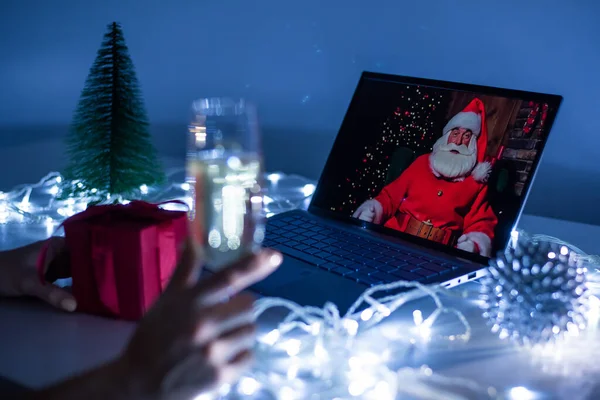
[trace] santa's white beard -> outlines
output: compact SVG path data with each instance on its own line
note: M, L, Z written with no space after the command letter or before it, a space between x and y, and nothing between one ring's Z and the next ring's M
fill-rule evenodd
M434 174L452 180L462 180L470 174L477 162L477 145L475 136L470 142L469 147L462 145L458 145L451 143L447 143L448 138L445 134L434 145L433 150L430 156L430 164ZM457 151L458 154L451 152L453 150Z

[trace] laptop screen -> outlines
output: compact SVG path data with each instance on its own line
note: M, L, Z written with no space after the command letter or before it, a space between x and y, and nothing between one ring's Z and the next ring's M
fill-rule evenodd
M364 72L357 88L311 203L311 208L324 211L333 216L348 217L367 228L394 234L445 250L480 261L505 248L518 218L560 102L560 96L399 77Z

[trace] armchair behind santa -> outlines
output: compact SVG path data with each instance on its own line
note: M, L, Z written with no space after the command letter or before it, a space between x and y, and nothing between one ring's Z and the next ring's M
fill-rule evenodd
M403 146L396 149L392 155L390 161L387 176L385 181L385 185L389 184L399 177L406 169L408 166L414 162L416 158L426 153L425 151L416 153L416 151L408 147Z
M179 246L185 239L187 232L187 213L183 211L171 211L165 210L154 204L137 201L124 205L112 205L94 206L66 220L63 224L65 232L66 245L70 253L73 292L78 304L77 311L129 320L136 320L142 317L165 288L176 266Z

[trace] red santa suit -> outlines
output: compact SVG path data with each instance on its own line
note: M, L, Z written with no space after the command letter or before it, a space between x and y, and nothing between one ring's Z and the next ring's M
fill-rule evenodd
M394 181L383 188L381 192L375 199L382 205L383 213L382 220L387 227L453 246L462 241L469 240L475 244L473 251L486 256L490 256L497 218L487 200L487 180L491 167L484 159L487 142L487 133L483 104L479 99L475 99L460 113L450 120L444 129L444 140L453 128L463 128L470 129L477 141L477 164L467 176L452 180L440 176L432 167L430 160L431 154L420 156Z

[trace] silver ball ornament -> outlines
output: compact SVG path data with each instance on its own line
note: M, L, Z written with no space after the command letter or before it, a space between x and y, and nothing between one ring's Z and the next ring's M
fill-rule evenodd
M490 260L489 274L482 280L481 295L484 311L483 316L487 319L493 333L498 334L501 339L509 338L523 345L545 344L559 339L568 332L575 333L586 328L589 305L589 294L586 282L586 269L580 258L566 246L548 241L537 241L521 233L513 238L512 244L507 251Z

